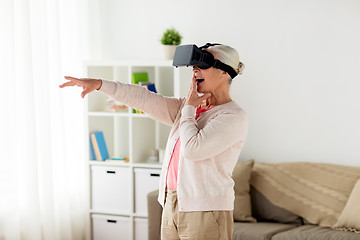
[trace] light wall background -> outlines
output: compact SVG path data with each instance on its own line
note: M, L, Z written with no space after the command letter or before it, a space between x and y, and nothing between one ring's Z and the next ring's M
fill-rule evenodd
M219 42L232 46L238 50L245 67L244 74L235 79L231 88L232 98L248 112L250 122L248 140L240 157L241 160L254 159L261 162L303 161L337 163L348 165L360 166L360 0L304 0L300 1L278 0L232 0L226 1L200 0L136 0L132 1L106 0L91 0L89 6L90 33L88 37L91 59L161 59L163 55L160 40L163 30L172 26L178 29L183 36L183 43L193 43L200 45L209 42Z

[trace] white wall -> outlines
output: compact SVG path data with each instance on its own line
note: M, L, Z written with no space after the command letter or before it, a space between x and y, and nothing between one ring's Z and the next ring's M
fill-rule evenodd
M194 43L200 45L207 42L218 42L230 45L236 48L246 66L243 75L234 80L232 88L232 98L248 111L250 122L249 137L241 156L243 160L252 158L263 162L310 161L336 163L360 166L360 0L304 0L300 1L272 0L191 1L187 0L131 0L125 1L111 0L99 1L99 8L91 11L98 13L90 20L94 23L92 48L96 49L93 53L93 57L111 58L162 58L162 50L159 40L163 31L168 27L174 26L184 35L183 43Z

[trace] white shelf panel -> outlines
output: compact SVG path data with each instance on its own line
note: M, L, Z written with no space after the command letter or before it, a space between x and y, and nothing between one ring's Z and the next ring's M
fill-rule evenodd
M88 211L92 214L98 214L111 215L124 216L129 217L133 215L134 214L132 214L128 212L111 211L110 213L110 211L98 210L91 209Z
M132 213L132 216L140 218L145 218L146 220L148 216L147 215L134 213L133 215Z
M98 116L115 117L128 117L129 115L129 113L127 112L105 112L97 111L95 112L88 112L88 115L91 116Z
M91 160L93 161L89 161L89 165L100 166L111 166L126 167L130 167L130 163L129 162L119 161L121 160L109 161L110 162L106 161L99 161Z
M126 67L135 66L147 66L151 67L158 66L164 66L172 67L172 60L164 60L158 59L152 60L148 60L144 59L146 60L98 60L94 60L86 61L85 64L88 67L98 67L103 66L101 67L112 66L128 66Z
M162 163L153 163L147 162L133 163L120 161L114 160L116 161L101 161L91 160L90 162L89 160L89 165L102 166L110 166L127 167L146 168L150 168L161 169L162 167Z
M145 163L133 163L132 165L133 167L146 168L154 168L161 169L162 167L162 163L149 163L143 162Z
M91 214L102 214L107 215L122 216L129 217L133 216L134 217L147 219L148 216L143 214L133 213L117 212L111 211L113 212L97 210L90 209L89 212Z
M148 114L144 113L140 114L136 113L131 113L131 116L134 118L150 118L150 116Z

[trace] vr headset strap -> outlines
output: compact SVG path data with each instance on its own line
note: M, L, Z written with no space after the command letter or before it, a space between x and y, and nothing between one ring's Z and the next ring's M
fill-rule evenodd
M218 45L222 45L223 44L215 43L206 43L206 44L198 48L202 49L206 49L212 46Z
M238 75L234 69L228 65L223 63L219 60L215 60L213 66L213 67L224 71L228 73L232 79L236 77Z
M219 60L214 60L213 67L224 71L228 73L232 79L236 77L238 75L235 70L231 67L229 65L225 64ZM212 46L218 45L222 45L223 44L215 43L206 43L205 45L200 47L201 51L202 49L206 49Z

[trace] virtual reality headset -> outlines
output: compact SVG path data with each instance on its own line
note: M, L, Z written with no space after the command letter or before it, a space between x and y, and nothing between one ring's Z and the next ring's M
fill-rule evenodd
M202 69L207 69L213 67L222 70L226 72L233 78L238 75L234 69L228 65L220 61L221 60L214 59L213 55L208 51L204 50L211 46L220 45L222 44L214 44L208 43L205 45L200 47L200 48L193 44L185 45L180 45L176 47L176 48L172 65L176 67L183 66L196 66Z

